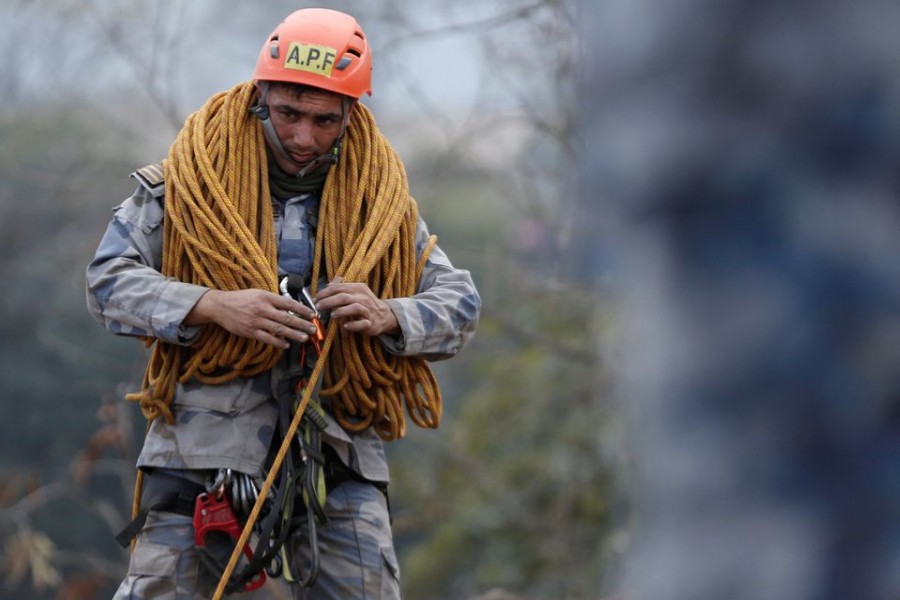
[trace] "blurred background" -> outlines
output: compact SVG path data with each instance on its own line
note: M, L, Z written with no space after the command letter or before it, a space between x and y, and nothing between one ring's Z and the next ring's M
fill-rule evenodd
M583 262L607 282L599 307L615 292L617 339L597 339L616 358L603 360L614 382L629 464L627 486L630 526L626 556L610 575L610 588L629 598L645 600L884 600L900 598L900 195L900 38L894 33L900 17L898 2L737 0L603 0L583 3L579 27L585 50L578 129L583 139L579 222L593 228L598 243Z
M417 600L894 600L900 597L900 40L900 4L893 1L665 0L350 0L325 3L356 15L374 45L374 96L365 100L405 162L421 212L456 265L471 269L485 304L475 341L457 359L434 365L444 392L445 416L439 431L412 430L390 449L395 534L406 598ZM0 272L3 278L0 367L0 597L69 600L108 598L126 569L127 555L112 539L127 520L144 420L122 397L138 386L147 354L139 342L110 335L86 315L82 275L115 206L135 189L128 173L163 156L185 117L211 95L248 78L262 42L281 18L304 3L213 0L6 0L0 11ZM272 583L252 597L280 600L287 591Z
M439 431L414 431L390 448L394 526L406 598L596 598L601 586L601 566L618 551L609 530L612 502L609 471L615 428L605 396L606 376L597 359L597 340L611 324L569 254L577 243L575 179L576 7L574 1L468 0L459 1L348 0L323 3L355 15L374 44L374 95L364 100L405 162L421 212L455 264L471 270L485 302L477 339L457 359L435 366L443 390L445 415ZM263 41L284 16L307 3L192 0L7 0L0 11L0 257L3 284L0 363L0 565L0 597L69 600L110 597L126 569L128 555L112 538L129 519L135 460L145 425L137 408L122 399L139 385L147 355L140 342L108 334L85 310L83 273L116 206L136 188L131 171L162 158L184 119L210 95L248 79ZM286 598L285 590L272 584L253 597Z

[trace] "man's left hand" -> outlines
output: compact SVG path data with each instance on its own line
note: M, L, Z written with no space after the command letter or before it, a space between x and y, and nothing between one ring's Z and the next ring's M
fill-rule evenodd
M365 283L344 283L338 276L313 298L317 309L321 311L331 310L330 319L344 319L343 327L347 330L373 336L384 334L399 334L400 330L397 320L387 302L377 297Z

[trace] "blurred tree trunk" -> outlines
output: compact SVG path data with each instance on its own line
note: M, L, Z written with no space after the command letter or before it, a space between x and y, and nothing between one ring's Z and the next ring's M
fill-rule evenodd
M900 161L897 73L900 40L893 30L900 14L897 3L722 1L611 0L585 3L584 36L588 66L583 99L586 146L583 163L583 209L603 223L604 248L616 258L613 276L622 295L628 333L621 389L629 411L636 476L637 539L620 585L624 595L645 600L743 600L884 599L900 597L900 433L897 426L900 392L900 217L897 198Z

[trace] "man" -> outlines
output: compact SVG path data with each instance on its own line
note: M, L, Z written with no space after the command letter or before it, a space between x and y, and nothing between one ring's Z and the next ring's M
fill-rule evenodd
M323 9L303 9L289 15L263 44L252 81L216 95L187 119L164 164L137 170L138 190L117 209L86 275L89 311L114 333L139 337L154 345L141 392L132 395L151 422L138 463L142 476L137 519L122 541L138 531L128 572L115 598L209 598L220 592L232 565L229 591L259 583L262 566L292 582L297 598L399 598L399 571L393 549L387 495L388 471L382 442L404 435L405 411L420 426L437 427L441 395L424 361L453 357L473 335L481 302L468 272L454 268L434 242L409 195L404 169L358 98L371 91L371 52L364 32L350 15ZM234 550L237 527L201 521L211 504L251 522L263 543Z

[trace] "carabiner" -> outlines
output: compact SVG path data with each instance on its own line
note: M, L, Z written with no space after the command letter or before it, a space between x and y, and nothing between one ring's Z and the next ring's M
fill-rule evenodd
M230 485L232 480L232 470L229 468L219 468L216 478L211 485L207 486L207 492L216 495L217 499L221 500L224 496L226 487L227 489Z

